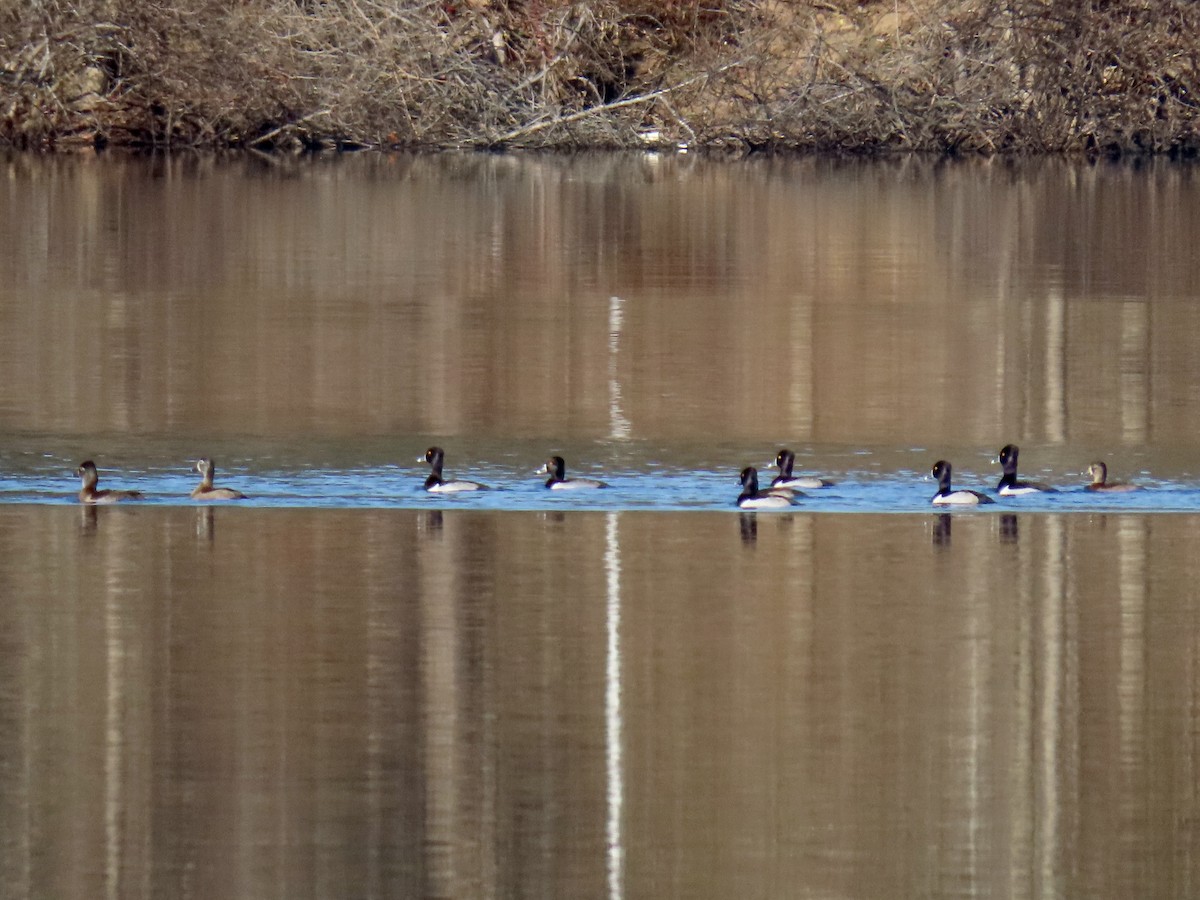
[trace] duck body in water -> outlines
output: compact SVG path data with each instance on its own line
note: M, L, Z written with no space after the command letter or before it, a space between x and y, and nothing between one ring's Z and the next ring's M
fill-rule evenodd
M932 466L931 473L932 477L937 480L939 486L937 492L932 499L932 504L939 506L974 506L993 503L992 498L980 492L967 489L952 490L951 485L952 466L947 460L939 460Z
M783 448L777 454L773 463L769 464L768 468L779 470L780 474L772 479L771 486L807 489L817 489L832 486L835 482L812 475L794 475L793 470L795 459L795 453L789 449Z
M1019 449L1016 445L1007 444L1000 450L998 461L1003 469L1003 474L996 491L1002 496L1018 496L1039 493L1055 492L1056 489L1043 483L1026 481L1017 478L1017 468Z
M605 483L598 480L586 478L567 478L565 472L565 460L560 456L553 456L547 460L545 464L535 474L549 476L545 483L545 488L553 490L584 489L595 489L608 487Z
M1088 472L1091 482L1084 488L1089 491L1098 492L1119 493L1136 491L1140 489L1138 485L1121 482L1111 482L1107 480L1107 465L1102 461L1095 461L1089 465Z
M758 510L785 509L791 507L796 493L789 489L775 489L759 490L757 470L753 467L746 467L740 474L739 480L743 489L737 500L738 507L747 510Z
M212 461L208 458L200 458L194 465L193 470L201 475L201 481L192 491L190 495L192 499L205 501L216 500L235 500L246 499L246 495L233 489L222 487L215 487L213 482L215 467Z
M424 490L435 493L456 493L483 490L487 487L477 482L466 480L449 480L444 478L443 471L445 453L441 447L434 446L427 449L423 457L419 457L417 461L429 463L431 471L424 484Z
M99 489L98 484L99 477L97 467L91 459L82 463L76 471L76 475L81 478L81 488L78 495L80 502L91 504L109 504L123 501L143 499L143 495L140 491L132 490L121 490Z

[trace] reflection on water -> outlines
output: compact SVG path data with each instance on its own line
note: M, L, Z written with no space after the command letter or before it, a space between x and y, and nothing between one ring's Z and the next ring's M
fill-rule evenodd
M1019 539L1019 525L1018 516L1007 513L1000 516L1000 538L1002 542L1011 543L1016 544Z
M607 806L606 814L607 878L608 896L614 900L626 896L625 865L626 860L624 828L626 783L625 774L624 722L626 717L623 683L624 662L621 649L622 615L620 517L614 512L606 515L605 552L606 645L605 656L605 727Z
M99 510L98 506L87 504L81 504L79 507L79 525L81 534L93 534L96 530L98 524Z
M1200 183L1189 166L1074 166L1059 162L863 163L777 159L730 162L696 157L363 156L268 166L252 159L2 158L0 248L0 473L24 473L18 489L59 489L61 471L87 457L131 475L163 473L207 453L232 477L402 468L432 438L451 446L462 467L522 472L553 452L612 471L738 471L784 443L799 448L805 470L863 477L924 471L939 455L954 460L956 473L994 482L990 454L1009 439L1021 443L1038 476L1069 485L1096 455L1129 476L1197 482L1199 395L1190 389L1199 368L1200 260L1191 250L1200 222Z
M950 513L940 513L934 518L933 537L933 545L938 546L949 545L952 537L953 517Z
M15 896L261 896L267 894L406 896L773 896L784 883L790 896L1187 896L1200 877L1197 785L1200 605L1193 516L1026 516L1015 547L993 516L763 516L732 531L728 515L293 510L0 506L0 759L0 870ZM930 520L949 537L929 543Z
M211 506L199 506L195 512L195 530L197 537L212 540L214 536L214 528L215 512Z
M758 515L754 513L748 513L744 512L739 514L739 522L741 537L744 544L751 545L755 544L757 540L758 530Z
M1200 881L1198 562L1190 550L1199 508L1200 257L1193 253L1200 198L1194 167L892 161L446 155L308 160L0 157L0 567L0 881L13 896L713 896L1193 896ZM974 512L931 513L930 462L950 458L962 487L993 488L995 447L1020 442L1025 476L1070 489ZM793 446L798 468L837 480L781 516L736 513L736 472ZM413 456L434 442L451 451L453 474L497 486L472 498L428 496ZM74 507L74 468L86 457L148 501L114 508ZM556 497L531 473L551 453L612 486L595 497ZM210 455L246 504L191 507L191 459ZM1080 469L1097 457L1146 491L1098 497L1083 490Z

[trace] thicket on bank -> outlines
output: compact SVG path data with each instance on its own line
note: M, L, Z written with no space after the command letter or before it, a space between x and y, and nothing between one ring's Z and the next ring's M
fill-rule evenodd
M1194 152L1200 145L1197 133L1200 9L1190 0L1014 0L1008 3L925 0L875 2L782 0L435 0L33 0L0 8L0 141L27 149L100 144L278 148L335 147L625 147L653 143L863 151L916 150L967 152Z

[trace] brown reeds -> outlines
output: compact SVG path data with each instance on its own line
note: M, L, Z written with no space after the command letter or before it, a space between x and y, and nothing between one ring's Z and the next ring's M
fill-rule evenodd
M1197 147L1200 12L1190 0L1014 0L1005 4L955 0L673 0L174 0L34 0L0 9L0 141L31 148L102 144L296 149L332 146L399 147L624 147L674 143L851 151L1052 152L1193 152Z

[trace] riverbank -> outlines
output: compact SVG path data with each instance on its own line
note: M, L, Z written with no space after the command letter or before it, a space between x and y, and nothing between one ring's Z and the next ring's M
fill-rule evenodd
M1186 0L1119 0L1102 4L1055 0L1018 0L1000 5L967 0L785 2L781 0L684 0L669 4L640 0L445 0L399 4L370 0L193 0L151 7L136 0L78 0L0 14L0 142L31 150L98 146L244 148L281 151L327 148L555 148L675 146L851 152L1194 154L1200 147L1200 9Z

